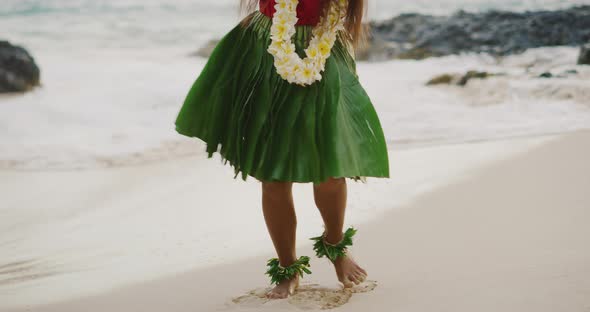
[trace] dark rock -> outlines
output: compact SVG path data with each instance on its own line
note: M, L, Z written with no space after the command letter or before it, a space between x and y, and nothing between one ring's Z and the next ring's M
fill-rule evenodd
M465 86L468 82L470 80L475 78L478 79L484 79L489 77L491 75L490 74L486 72L470 71L469 71L459 80L458 85L463 86Z
M553 76L554 75L550 72L545 72L541 74L540 73L539 78L552 78Z
M0 93L13 92L22 92L27 91L40 84L40 70L33 58L23 47L15 46L6 41L0 41Z
M443 74L435 77L428 81L425 85L432 85L445 84L462 86L466 86L468 82L472 79L485 79L492 76L497 76L502 74L496 74L485 72L473 71L469 71L463 75L459 74Z
M447 74L443 74L433 78L426 83L426 85L430 85L447 84L452 84L454 80L455 81L458 80L456 75Z
M586 44L581 47L579 58L577 63L580 65L590 65L590 43Z
M398 54L396 58L403 59L418 59L416 60L424 59L429 57L442 56L439 54L437 54L430 50L421 48L417 48L406 51L403 51Z
M569 70L566 70L560 73L556 74L553 73L548 71L542 73L537 76L539 78L567 78L572 75L577 75L579 71L572 69Z
M400 50L396 43L386 41L369 35L368 44L362 47L357 48L355 52L356 60L367 61L382 61L386 60L391 59L393 55L397 54L397 51Z
M449 16L436 16L417 14L402 14L390 20L370 23L372 38L371 42L377 42L381 46L388 42L388 49L375 49L372 55L365 56L366 59L401 58L421 59L434 56L441 56L465 52L488 53L499 56L523 52L527 49L536 47L566 45L577 46L590 40L590 5L585 5L557 11L541 11L517 13L502 11L492 11L481 13L471 13L463 11L459 11Z

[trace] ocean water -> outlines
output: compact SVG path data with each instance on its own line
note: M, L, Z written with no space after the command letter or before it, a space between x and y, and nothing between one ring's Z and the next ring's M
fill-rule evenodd
M199 0L1 0L0 5L0 37L29 49L41 67L43 86L30 93L0 96L0 168L21 170L90 168L127 165L203 152L202 142L182 137L175 133L173 123L186 92L205 64L205 59L188 56L209 41L220 37L239 21L238 0L203 1ZM485 56L465 55L419 61L395 61L373 64L359 63L360 78L369 93L380 116L390 148L402 148L415 145L448 143L560 132L590 127L589 96L584 84L589 76L587 67L575 66L576 49L569 47L538 49L500 61ZM368 19L384 19L403 12L446 14L461 9L480 12L491 8L509 10L552 9L590 3L590 0L516 1L443 0L433 4L429 1L370 1ZM483 83L475 82L466 89L425 87L424 83L434 75L447 72L462 72L471 69L510 73L510 77L491 79ZM576 69L580 75L547 81L535 78L540 71Z
M196 48L206 40L220 36L238 20L238 0L175 0L169 1L157 0L3 0L0 3L0 37L6 37L34 48L47 49L81 48L100 49L140 48L185 47ZM407 12L417 12L433 14L447 14L460 9L471 11L481 11L491 9L511 10L516 11L565 8L573 5L590 4L590 0L501 0L493 1L471 0L442 0L433 5L432 1L373 0L368 3L367 19L377 20L390 18L397 14Z

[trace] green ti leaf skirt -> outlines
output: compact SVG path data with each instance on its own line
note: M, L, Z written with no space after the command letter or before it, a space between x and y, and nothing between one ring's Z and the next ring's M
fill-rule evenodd
M256 10L248 18L246 25L238 24L222 38L213 51L204 68L190 89L180 110L175 123L177 132L186 136L199 138L205 142L207 155L211 158L218 151L224 164L229 162L235 173L234 180L241 172L241 178L246 182L248 175L260 181L281 181L322 183L330 177L344 177L359 181L366 182L366 177L389 177L388 151L380 121L370 99L359 82L352 49L344 38L345 34L340 32L322 74L322 80L305 87L288 83L277 74L273 64L273 56L266 51L270 43L270 28L273 20ZM294 39L297 53L304 58L304 50L312 35L312 25L297 25Z

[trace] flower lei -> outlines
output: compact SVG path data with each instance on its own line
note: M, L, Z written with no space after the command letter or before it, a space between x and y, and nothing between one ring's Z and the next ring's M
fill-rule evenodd
M348 0L338 0L336 5L331 5L327 17L321 17L319 24L312 29L312 37L305 52L306 56L303 60L295 51L295 45L291 39L296 32L295 26L298 20L296 10L299 0L276 0L275 8L276 12L273 16L271 30L271 43L267 51L274 57L274 64L279 75L290 83L294 83L302 86L309 85L322 79L321 72L324 71L326 60L330 57L330 52L336 40L336 34L338 30L344 29L344 16L346 15Z

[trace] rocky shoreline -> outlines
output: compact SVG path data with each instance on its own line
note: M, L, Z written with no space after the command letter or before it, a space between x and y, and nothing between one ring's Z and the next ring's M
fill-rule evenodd
M577 64L590 64L590 5L583 5L555 11L529 11L520 13L494 10L480 13L460 11L448 16L437 16L414 13L402 14L388 20L369 23L369 36L367 45L356 50L356 59L362 61L384 61L394 59L419 59L465 53L485 53L497 56L503 56L521 53L531 48L558 46L574 46L582 48ZM188 55L207 58L220 40L212 39L203 46Z
M389 20L370 23L371 36L368 47L358 52L358 60L381 61L391 59L420 59L468 52L485 53L499 56L520 53L530 48L553 46L580 46L590 42L590 4L562 10L550 11L532 11L520 13L501 11L490 11L482 13L474 13L459 11L449 16L435 16L412 13L400 15Z
M367 46L357 51L357 60L366 61L383 61L393 59L419 59L465 53L484 53L497 56L502 56L521 53L531 48L554 46L580 46L580 52L577 60L572 60L572 63L590 65L590 4L556 11L530 11L519 13L504 11L491 11L480 13L460 11L448 16L437 16L412 13L402 14L388 20L370 23L370 38ZM40 70L31 54L23 48L0 39L0 93L21 92L29 91L40 84ZM471 78L486 79L490 74L471 71L462 76L452 76L435 77L428 84L450 83L464 86ZM207 58L219 40L211 40L208 44L190 55Z

